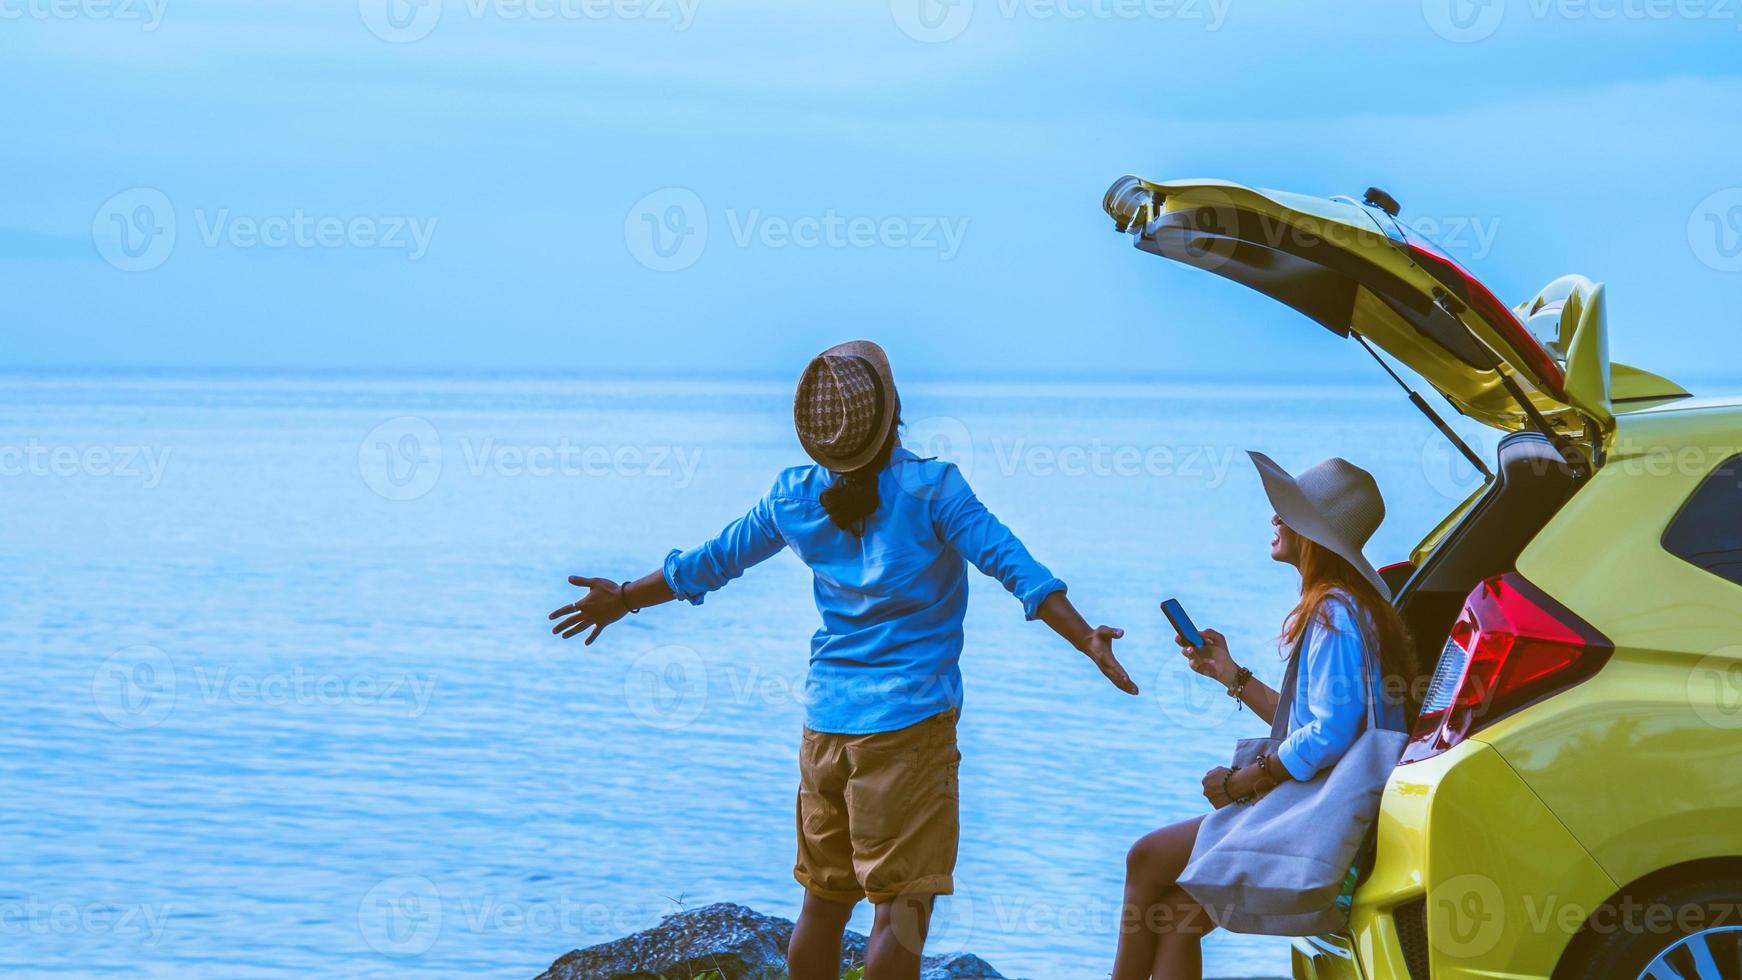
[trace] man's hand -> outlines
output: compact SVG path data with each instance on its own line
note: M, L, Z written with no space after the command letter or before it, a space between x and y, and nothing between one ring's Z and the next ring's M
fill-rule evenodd
M1107 678L1118 688L1128 694L1138 695L1138 689L1125 670L1115 657L1112 650L1112 641L1123 637L1123 630L1103 625L1095 628L1076 647L1092 660Z
M606 579L570 575L568 581L572 586L585 587L589 590L579 601L558 608L550 613L549 620L561 620L551 630L567 639L589 628L593 631L583 642L588 646L597 638L605 627L629 613L618 584Z

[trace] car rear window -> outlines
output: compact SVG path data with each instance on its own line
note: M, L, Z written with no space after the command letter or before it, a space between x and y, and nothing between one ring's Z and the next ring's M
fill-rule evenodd
M1726 460L1710 473L1689 498L1665 531L1661 542L1667 551L1726 580L1742 585L1742 454Z

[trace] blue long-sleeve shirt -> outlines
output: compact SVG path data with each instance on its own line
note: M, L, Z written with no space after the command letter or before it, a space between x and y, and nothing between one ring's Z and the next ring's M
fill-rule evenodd
M1364 678L1362 654L1372 630L1370 623L1365 631L1358 627L1350 599L1339 591L1326 598L1322 608L1329 621L1321 623L1316 616L1308 625L1298 656L1304 657L1299 666L1289 732L1277 750L1278 759L1295 779L1304 781L1335 762L1354 744L1364 727L1367 710L1363 690L1366 679L1372 679L1372 696L1378 700L1380 727L1392 730L1406 730L1403 706L1385 698L1377 650L1370 652L1374 669Z
M710 541L687 551L671 551L662 569L673 594L694 603L788 546L813 571L814 597L824 625L813 635L806 687L806 726L820 732L859 734L898 730L962 704L960 660L967 595L966 562L998 581L1020 600L1030 620L1048 595L1066 589L975 496L957 467L897 447L878 479L879 509L867 520L862 538L833 525L818 498L836 477L818 465L786 469L759 503Z

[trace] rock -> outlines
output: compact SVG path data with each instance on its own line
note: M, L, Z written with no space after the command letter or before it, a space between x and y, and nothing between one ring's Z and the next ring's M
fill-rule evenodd
M952 953L925 957L921 980L996 980L1003 976L978 956L966 953Z
M557 960L537 980L685 980L716 973L726 980L776 980L785 976L785 951L794 924L786 919L764 915L737 904L720 903L667 915L656 927L614 941L570 952ZM999 973L979 957L964 953L928 955L923 960L922 980L1005 980ZM849 931L843 942L843 971L863 961L866 937Z

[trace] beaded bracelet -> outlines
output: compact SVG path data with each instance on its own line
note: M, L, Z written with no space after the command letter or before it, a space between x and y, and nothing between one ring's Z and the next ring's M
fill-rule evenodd
M1242 697L1244 686L1253 676L1251 671L1244 667L1238 667L1236 674L1235 683L1228 688L1227 694L1236 700L1238 709L1243 707Z

